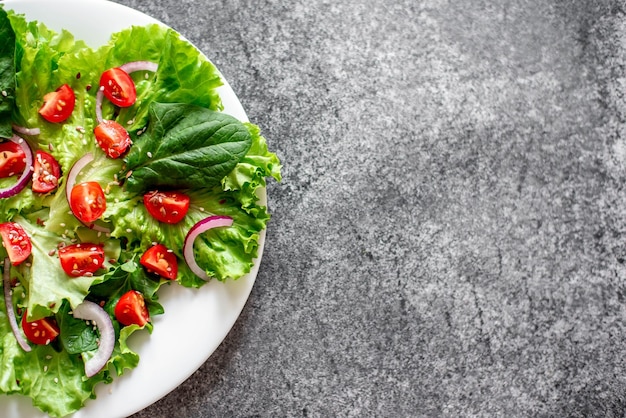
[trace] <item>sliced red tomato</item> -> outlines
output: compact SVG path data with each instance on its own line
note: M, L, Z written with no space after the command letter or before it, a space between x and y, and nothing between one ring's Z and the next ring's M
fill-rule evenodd
M82 243L61 247L58 252L62 268L67 274L73 277L86 276L92 275L103 266L105 259L105 255L103 245L99 244Z
M190 202L190 197L181 192L173 191L152 191L143 196L144 204L150 215L159 221L170 224L174 224L179 222L184 218L188 211Z
M106 211L106 199L102 188L97 182L91 181L76 184L72 189L70 195L70 207L75 216L83 223L89 223L98 219Z
M38 150L35 156L32 190L39 193L46 193L56 189L58 185L59 178L61 173L60 166L56 159L48 153Z
M136 99L136 89L135 84L130 75L120 68L112 68L102 73L100 80L100 86L103 90L104 96L117 106L122 107L128 107L135 103Z
M109 157L113 158L117 158L126 152L131 143L130 137L126 129L118 123L112 120L105 120L93 129L98 144Z
M22 148L17 143L10 141L7 141L0 143L0 178L10 177L22 173L26 167L25 154Z
M149 248L141 257L140 262L149 272L153 272L167 279L173 280L176 278L178 270L178 264L176 256L174 253L162 244L158 244Z
M149 313L145 303L143 295L139 292L135 290L131 290L122 295L122 296L117 303L114 309L114 313L117 320L125 326L135 324L139 326L144 326L150 319Z
M58 325L53 317L49 317L30 322L26 320L27 316L25 312L22 318L21 324L25 335L30 342L40 345L46 345L55 340L60 332Z
M0 224L0 235L2 238L2 243L6 250L9 258L13 265L18 265L28 258L32 250L32 245L29 237L22 227L22 226L14 222L6 222Z
M68 84L64 84L56 90L45 95L43 104L39 110L39 114L47 121L55 123L62 122L69 118L74 109L75 103L75 95L73 89Z

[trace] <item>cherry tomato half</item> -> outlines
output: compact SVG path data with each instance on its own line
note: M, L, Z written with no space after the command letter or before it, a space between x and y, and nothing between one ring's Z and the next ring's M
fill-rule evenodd
M55 340L60 332L59 328L53 317L49 317L30 322L26 321L26 311L22 318L21 324L25 335L30 342L40 345L46 345Z
M174 253L162 244L158 244L151 247L144 253L140 259L140 263L150 272L153 272L167 279L173 280L176 278L178 270L178 264L176 256Z
M103 90L104 96L117 106L122 107L128 107L134 104L136 99L136 88L134 82L128 73L119 68L112 68L102 73L100 80L100 86Z
M114 313L117 320L121 323L126 326L133 324L140 326L144 326L150 319L148 309L147 309L143 295L139 292L134 290L130 290L123 295L122 296L117 303L114 309Z
M179 222L184 218L188 211L190 202L190 197L183 193L175 191L153 191L145 194L143 198L144 204L150 215L159 221L170 224L174 224Z
M71 114L75 105L75 95L73 90L68 84L64 84L55 91L46 94L43 99L44 100L43 104L39 110L39 114L46 120L50 122L56 123L65 121Z
M59 179L61 173L60 166L56 159L51 155L43 151L37 151L35 156L32 190L39 193L47 193L57 188Z
M6 222L0 224L0 235L2 238L2 243L7 252L9 259L13 265L17 265L24 261L31 254L32 246L30 239L22 227L22 226L14 222Z
M23 173L24 169L26 168L25 153L19 145L11 141L6 141L1 143L0 144L0 178L4 178L9 177Z
M114 158L118 158L125 152L126 152L131 143L130 137L126 129L118 123L112 120L105 120L101 123L93 130L98 144L109 157Z
M106 199L102 188L97 182L91 181L76 184L72 189L70 195L70 207L75 216L83 223L89 223L98 219L106 211Z
M99 244L82 243L61 247L58 252L62 268L69 275L73 277L86 276L92 275L103 266L105 259L105 255L103 245Z

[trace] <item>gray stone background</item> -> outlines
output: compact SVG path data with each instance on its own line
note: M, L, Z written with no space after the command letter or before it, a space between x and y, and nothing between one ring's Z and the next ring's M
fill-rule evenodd
M284 180L267 186L272 217L258 280L238 322L213 356L183 385L133 418L288 416L474 417L511 416L567 417L624 416L626 409L626 245L626 130L626 6L623 1L499 0L345 0L246 1L132 0L119 2L142 11L177 29L209 56L229 80L253 122L261 126L272 150L282 159Z

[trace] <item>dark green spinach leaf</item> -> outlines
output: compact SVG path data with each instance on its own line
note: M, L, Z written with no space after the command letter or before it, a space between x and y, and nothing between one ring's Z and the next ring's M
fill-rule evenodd
M65 300L56 316L57 321L60 331L60 339L63 346L69 354L77 354L88 351L94 350L98 348L97 340L98 336L92 326L87 325L86 321L74 318L69 312L70 310L69 302Z
M0 41L0 137L9 138L12 136L12 112L15 105L15 34L6 12L0 4Z
M128 172L126 187L129 192L141 192L157 188L187 188L210 187L219 183L237 164L245 156L251 145L251 134L244 124L232 116L195 105L175 103L151 103L150 113L147 131L140 135L133 136L133 146L125 159Z

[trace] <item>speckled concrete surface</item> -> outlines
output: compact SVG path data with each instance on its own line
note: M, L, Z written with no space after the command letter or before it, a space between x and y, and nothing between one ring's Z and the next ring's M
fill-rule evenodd
M502 1L460 0L235 1L135 0L121 2L152 15L183 33L218 65L284 164L284 181L268 185L269 205L273 214L258 280L238 322L216 353L183 385L133 418L246 416L486 416L623 416L626 410L626 207L624 186L626 178L626 15L623 2L609 0L584 2L552 0Z

